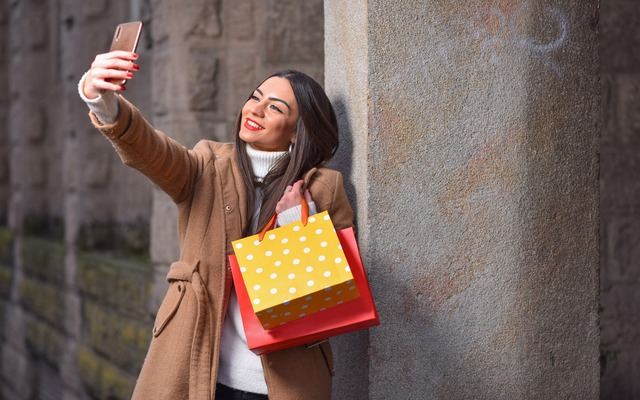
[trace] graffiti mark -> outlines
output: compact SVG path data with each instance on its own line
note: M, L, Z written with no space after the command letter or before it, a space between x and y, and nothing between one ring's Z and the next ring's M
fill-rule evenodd
M569 33L568 21L564 13L556 8L548 7L534 7L529 3L525 3L512 10L503 9L493 6L479 12L474 20L474 30L476 38L481 40L482 50L488 52L491 63L496 64L504 57L504 50L511 48L523 49L538 56L541 62L560 77L563 71L553 58L554 53L560 49L568 39Z

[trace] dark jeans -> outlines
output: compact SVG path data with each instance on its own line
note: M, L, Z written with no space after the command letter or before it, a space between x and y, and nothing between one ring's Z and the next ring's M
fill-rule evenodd
M217 383L216 388L215 399L218 400L268 400L268 396L266 395L247 392L231 388L227 386Z

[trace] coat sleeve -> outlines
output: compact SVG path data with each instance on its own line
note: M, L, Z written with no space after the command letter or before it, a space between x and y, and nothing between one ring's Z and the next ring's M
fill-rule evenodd
M117 96L120 104L120 112L117 120L110 124L102 124L91 111L90 117L95 127L111 142L124 164L138 170L144 174L162 189L177 203L186 199L191 193L196 180L202 172L204 165L204 158L200 152L188 150L176 141L163 133L154 129L152 125L144 119L138 109L121 96Z
M316 205L318 212L324 211L328 211L332 221L336 230L344 229L353 226L353 211L345 191L342 174L337 171L321 168L315 174L311 181L309 188Z

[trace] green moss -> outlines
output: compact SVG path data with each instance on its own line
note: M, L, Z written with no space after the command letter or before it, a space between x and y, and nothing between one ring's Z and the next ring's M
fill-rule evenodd
M147 263L142 263L110 257L104 254L83 252L79 254L77 260L77 284L82 293L88 298L103 303L108 303L123 313L142 317L148 315L147 308L153 276L153 271L151 265Z
M19 289L21 304L31 313L47 321L52 325L63 328L63 320L65 316L65 303L64 292L56 286L43 282L26 278L21 281Z
M12 278L12 271L9 267L4 265L0 262L0 298L8 298L10 293Z
M85 330L83 334L83 341L95 351L116 364L132 372L137 372L144 359L150 341L153 322L150 317L143 319L135 317L128 317L94 302L84 301L83 306L83 317Z
M80 378L93 397L103 399L130 399L135 385L136 376L125 373L112 364L95 353L87 347L80 349L76 358L77 366Z
M0 261L11 265L13 257L12 256L12 252L14 236L11 230L4 228L0 228Z
M53 365L59 366L64 349L65 338L63 334L44 322L32 317L26 322L25 337L27 345L34 353L43 357Z
M30 236L26 236L23 241L21 251L23 262L23 267L26 275L55 283L62 286L64 282L64 273L65 247L63 243L37 237Z

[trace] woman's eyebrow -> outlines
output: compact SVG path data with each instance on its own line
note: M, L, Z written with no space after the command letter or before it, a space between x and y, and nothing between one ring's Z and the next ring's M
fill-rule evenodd
M273 97L269 97L269 99L275 101L283 103L289 110L291 113L291 108L289 104L285 101L279 98ZM258 88L254 91L258 92L261 96L264 96L263 92L259 89L261 88Z

